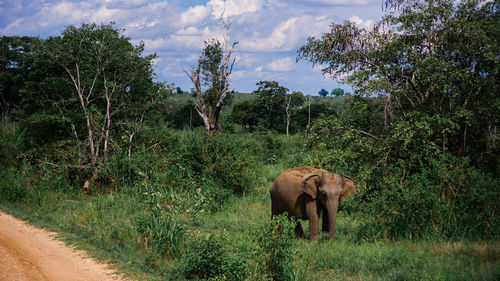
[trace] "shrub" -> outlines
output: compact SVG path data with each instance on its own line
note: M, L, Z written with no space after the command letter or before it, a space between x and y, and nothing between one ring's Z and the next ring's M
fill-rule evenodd
M314 166L320 167L345 175L353 177L358 192L353 198L343 202L344 209L355 213L365 223L356 237L372 240L382 236L393 238L404 237L408 238L430 236L461 238L497 238L500 234L500 223L496 215L500 210L491 198L499 198L500 190L495 187L500 185L500 179L473 166L467 157L458 158L448 153L441 153L435 143L431 142L433 118L416 114L409 114L407 119L392 123L385 131L369 133L366 128L358 129L346 121L333 117L325 117L319 120L313 125L308 143L312 151Z
M184 146L181 151L178 159L180 164L184 167L188 168L200 179L212 179L221 189L229 191L232 194L240 195L247 192L255 179L255 172L253 160L248 150L243 147L241 142L238 136L217 134L213 136L209 135L203 131L198 130L184 139Z
M18 202L24 200L28 192L25 180L30 180L23 177L27 173L24 165L21 170L15 167L11 167L3 169L0 169L0 181L2 182L0 185L0 201L4 201L12 203Z
M188 278L213 278L216 280L244 280L248 275L248 265L237 257L233 257L229 255L225 244L222 239L214 235L208 234L205 236L200 236L195 238L187 252L184 258L184 275Z
M2 144L0 147L0 167L8 167L12 165L17 164L18 160L17 157L21 154L23 149L22 145L23 141L23 135L15 130L16 129L12 126L1 125L0 130L0 143Z
M294 252L295 236L294 231L295 221L290 221L286 215L281 215L279 216L274 216L273 220L267 222L258 228L256 236L256 241L261 254L260 258L264 271L269 274L269 279L281 281L290 280L294 280L294 267L292 263L292 255Z
M184 235L184 231L175 219L174 217L168 214L153 213L144 218L139 218L136 223L137 225L138 233L142 234L142 243L145 248L151 248L155 252L160 254L165 257L169 258L178 256L181 251L181 248Z
M359 198L353 203L366 223L363 229L363 236L374 238L382 234L393 238L400 237L410 238L428 236L440 236L448 238L485 238L494 239L500 235L500 221L496 215L500 210L498 205L491 199L500 197L500 191L494 186L500 186L500 180L469 165L466 158L459 159L446 154L438 158L430 158L431 166L427 167L422 167L420 171L403 177L404 167L393 165L389 166L387 175L379 178L376 187L363 199Z

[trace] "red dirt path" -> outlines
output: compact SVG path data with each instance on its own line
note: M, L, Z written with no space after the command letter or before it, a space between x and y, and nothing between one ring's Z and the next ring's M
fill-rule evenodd
M103 264L99 264L95 260L88 258L84 251L78 251L67 246L62 242L54 239L55 233L33 227L20 220L17 219L10 215L0 212L0 280L5 281L79 281L93 281L124 280L113 271Z

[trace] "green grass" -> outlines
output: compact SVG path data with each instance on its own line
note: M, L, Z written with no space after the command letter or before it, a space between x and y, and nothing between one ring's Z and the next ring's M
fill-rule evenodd
M149 217L150 207L141 192L140 184L122 187L120 192L111 192L99 195L85 196L77 189L73 191L36 187L27 192L26 198L16 203L1 202L0 209L28 220L35 225L59 232L61 238L73 245L88 252L102 262L108 262L129 277L141 280L184 280L184 253L193 253L192 243L213 235L221 239L228 261L237 259L245 264L247 280L266 280L270 275L263 271L264 254L257 238L266 221L270 219L270 208L269 187L276 176L282 171L294 166L309 164L308 156L303 151L303 139L296 137L274 136L261 144L263 148L253 147L259 155L258 177L249 192L239 197L232 197L214 213L203 211L195 214L184 210L173 214L184 230L184 239L180 244L181 254L176 255L157 251L151 239L139 231L139 220ZM496 241L443 241L439 240L399 241L382 240L374 242L367 242L355 233L362 223L354 216L339 212L336 240L327 242L324 235L314 242L299 238L293 241L291 270L294 280L500 280L500 243ZM250 137L243 134L242 138L248 141L242 145L249 147L257 145ZM302 222L304 230L308 231L307 222ZM194 200L186 195L180 199ZM222 260L221 267L230 266Z

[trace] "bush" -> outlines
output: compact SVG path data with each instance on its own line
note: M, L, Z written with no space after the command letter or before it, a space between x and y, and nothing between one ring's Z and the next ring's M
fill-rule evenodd
M292 256L294 252L295 236L294 231L295 221L290 221L286 215L282 215L278 216L274 216L273 220L267 222L259 227L256 235L257 239L256 240L259 250L261 253L261 261L264 271L269 274L269 279L281 281L290 280L294 280L294 267L292 263Z
M198 130L188 136L184 140L184 145L179 156L179 161L183 167L188 167L200 179L211 179L222 189L230 191L230 193L240 195L248 191L255 179L255 172L253 160L248 150L243 147L239 137L232 135L217 134L213 136L209 135L203 131Z
M23 166L23 169L19 170L18 168L12 167L1 169L0 174L0 181L2 182L0 185L0 201L4 201L12 203L18 202L24 200L28 193L26 184L26 180L30 180L23 177L30 172L26 172L26 167Z
M500 186L500 180L469 165L466 158L458 159L447 154L439 158L434 158L429 161L433 164L429 167L424 167L417 173L402 177L404 167L390 166L387 175L379 178L379 182L369 195L363 199L359 198L353 204L360 213L366 224L362 229L364 237L373 238L382 235L394 238L399 237L411 238L427 236L440 236L448 238L483 238L494 239L500 235L500 221L495 214L500 211L500 207L491 199L500 197L500 190L491 187Z
M0 147L0 167L8 167L12 165L17 164L19 159L16 159L22 154L23 148L22 144L23 142L23 135L16 131L13 126L2 125L0 128L0 143L2 144Z
M313 125L308 143L312 151L314 166L321 167L340 174L353 177L358 192L353 198L343 202L344 209L356 213L357 217L362 218L365 224L357 235L358 239L374 240L382 236L389 238L417 238L432 236L452 238L498 238L500 234L500 223L496 215L500 212L500 207L491 199L500 197L500 179L473 166L467 157L458 158L448 153L440 153L435 144L431 142L433 118L412 113L407 119L392 123L385 132L367 133L365 128L357 129L351 124L334 117L325 117L319 120Z
M137 225L138 233L142 234L142 243L145 248L151 248L155 252L165 257L169 258L178 256L181 251L181 247L184 235L184 231L177 222L174 217L168 214L156 214L154 213L146 217L138 219L136 223Z
M248 265L239 258L230 256L222 239L214 235L208 234L205 236L199 236L194 239L184 258L184 275L188 278L199 278L203 279L212 278L216 280L244 280L248 275Z

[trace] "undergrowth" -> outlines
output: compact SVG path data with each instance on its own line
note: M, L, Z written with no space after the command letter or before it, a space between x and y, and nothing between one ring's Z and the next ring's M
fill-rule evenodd
M317 243L293 237L293 224L282 217L270 222L269 186L280 172L292 167L317 163L307 151L305 140L301 136L249 135L217 135L211 138L200 131L167 131L147 132L139 138L145 146L137 149L131 158L121 153L113 154L109 163L101 168L99 176L92 184L91 194L82 194L81 185L87 174L76 172L70 168L24 162L19 165L8 165L0 171L0 208L39 225L61 233L61 238L89 252L103 261L110 261L129 277L144 280L175 280L198 279L223 280L498 280L500 276L500 247L497 241L476 239L472 241L464 238L451 242L440 236L394 239L373 227L367 228L365 219L350 202L341 207L338 216L336 240L327 242L324 234ZM307 232L307 222L301 223Z

